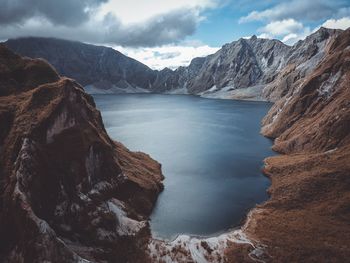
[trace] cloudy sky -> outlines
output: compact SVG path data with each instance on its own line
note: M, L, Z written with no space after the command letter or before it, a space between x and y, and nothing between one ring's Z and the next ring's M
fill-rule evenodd
M193 57L207 55L213 53L226 43L231 42L240 38L255 35L265 38L276 38L290 45L310 34L321 26L344 29L350 26L350 0L279 0L256 1L252 0L58 0L0 0L0 40L24 36L48 36L76 40L96 44L111 46L153 68L160 69L166 67L175 68L181 65L187 65Z

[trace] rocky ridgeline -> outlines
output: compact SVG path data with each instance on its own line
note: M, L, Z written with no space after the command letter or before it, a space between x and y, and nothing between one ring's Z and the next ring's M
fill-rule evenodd
M275 101L284 96L288 90L292 89L297 84L298 80L303 78L317 66L322 60L326 52L327 43L339 34L342 30L336 30L321 28L304 40L298 42L292 47L288 46L277 40L260 39L254 36L249 39L240 39L224 46L214 54L200 59L194 59L188 67L181 67L171 73L167 69L160 72L162 82L158 82L151 88L157 92L158 90L172 92L177 89L187 93L200 95L206 97L240 99L263 100Z
M86 90L92 93L109 93L132 92L144 92L148 90L156 77L156 72L139 62L122 54L114 49L101 46L96 46L73 41L51 38L43 38L30 37L10 40L4 42L6 46L16 53L33 58L43 58L56 68L60 75L74 79L84 86Z
M264 172L271 179L272 184L268 191L270 195L270 200L258 206L260 212L253 215L254 223L248 224L246 228L246 235L255 240L259 240L265 247L264 251L270 257L267 262L282 262L287 259L291 262L346 262L350 256L350 228L348 223L350 219L349 207L350 201L350 88L350 29L340 33L321 46L324 51L322 62L309 72L304 65L311 63L313 58L300 63L299 69L306 70L305 77L300 79L294 87L286 91L286 95L276 102L263 121L262 134L275 139L273 149L284 154L274 157L270 157L265 160ZM241 252L237 246L233 245L226 252L226 257L234 263L242 257ZM312 41L316 50L320 43L308 38L304 41ZM318 39L324 38L322 33ZM310 56L316 52L311 50ZM295 56L294 60L301 59Z
M55 70L44 61L20 57L0 45L0 188L0 262L92 262L115 259L137 261L144 253L149 235L148 218L158 194L162 190L160 165L146 154L129 152L123 145L111 140L104 129L100 113L95 107L92 97L84 92L83 88L73 80L59 77Z
M58 71L61 75L73 78L83 85L89 93L125 93L146 92L192 94L200 95L205 97L262 100L275 101L282 97L319 64L325 55L327 43L342 31L336 30L321 28L304 40L298 42L292 46L288 46L277 40L260 39L254 36L249 39L240 39L224 46L214 54L201 58L196 58L192 60L189 66L173 70L166 68L160 71L154 71L141 63L129 58L110 48L94 46L77 42L48 38L24 38L9 40L4 44L17 53L34 58L43 58L50 62Z

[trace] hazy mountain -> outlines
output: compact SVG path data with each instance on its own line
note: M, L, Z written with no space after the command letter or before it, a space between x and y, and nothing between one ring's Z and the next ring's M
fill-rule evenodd
M317 66L324 56L326 44L342 31L336 30L321 28L318 31L292 46L288 46L277 40L261 39L254 36L248 39L240 39L224 46L214 54L201 58L196 58L192 60L189 66L173 70L166 68L160 71L152 70L141 63L122 54L114 49L64 40L48 38L22 38L9 40L4 44L17 53L34 58L44 58L54 66L61 75L71 77L79 81L91 93L148 92L193 94L207 97L264 100L274 101L282 97L300 79Z
M94 93L99 92L105 93L122 92L145 92L155 80L156 76L156 72L152 70L145 65L111 48L86 44L78 42L52 38L41 38L29 37L10 40L6 41L5 45L15 52L21 55L33 58L43 58L56 68L60 75L75 79L89 91Z

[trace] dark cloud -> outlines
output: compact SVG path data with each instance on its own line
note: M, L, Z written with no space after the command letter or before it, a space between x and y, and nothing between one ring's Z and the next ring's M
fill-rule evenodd
M62 25L77 25L89 19L90 12L99 5L108 0L18 0L0 0L0 25L19 24L24 23L27 19L35 17L43 17L55 24Z
M173 10L165 14L159 15L143 22L125 25L116 17L110 13L106 15L102 21L97 21L93 19L88 20L75 26L53 23L53 16L49 19L43 19L39 20L35 23L25 23L22 25L10 24L3 26L0 32L0 39L14 38L24 36L31 36L54 37L69 39L92 43L109 44L119 45L127 47L149 47L160 46L165 44L176 43L182 40L186 37L194 33L201 18L196 10L190 9Z
M199 18L195 11L186 9L180 9L182 10L177 10L161 15L152 18L142 23L127 25L123 25L115 18L114 23L111 17L107 18L111 24L108 29L105 41L124 46L137 47L149 47L172 43L182 40L187 36L193 34L198 26Z

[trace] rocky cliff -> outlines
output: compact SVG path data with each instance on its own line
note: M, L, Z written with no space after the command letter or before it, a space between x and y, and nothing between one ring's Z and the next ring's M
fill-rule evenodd
M264 173L272 179L272 185L269 190L271 196L270 200L258 207L246 229L247 236L258 241L263 245L268 256L268 261L277 262L282 262L287 259L291 262L347 262L350 256L350 229L349 225L350 217L349 209L350 199L350 116L350 28L326 43L324 59L316 68L299 81L299 85L275 104L263 121L262 133L266 136L275 138L274 149L283 154L278 156L265 159ZM241 257L241 251L234 245L226 253L231 260Z
M91 96L86 94L81 86L73 80L60 77L52 67L42 60L19 57L1 45L0 50L0 190L0 262L100 262L104 261L123 262L133 262L144 261L144 246L149 235L148 218L158 194L162 190L160 165L146 154L131 152L119 143L112 141L105 131L100 114Z
M321 28L319 30L292 46L288 46L277 40L261 39L254 36L249 39L240 39L224 46L214 54L201 58L196 58L192 60L189 66L171 70L167 68L160 71L153 71L144 65L129 58L110 48L101 47L63 40L39 38L25 38L9 40L5 43L8 47L20 54L34 58L44 58L54 65L61 75L75 78L86 87L87 91L92 93L135 92L179 93L200 95L206 97L261 100L275 101L282 97L291 89L298 85L298 81L312 71L325 56L327 43L339 34L342 30L336 30Z
M219 51L214 54L201 59L200 63L193 65L195 60L191 62L190 66L186 69L180 68L174 71L173 74L183 81L177 83L177 88L185 88L188 93L204 95L205 96L224 97L234 91L250 88L264 83L263 79L267 79L269 74L273 73L280 68L280 66L283 61L283 55L288 51L289 47L276 40L271 40L259 39L255 36L249 39L242 39L223 46ZM176 87L176 85L169 85L166 81L163 85L167 87ZM252 97L257 97L260 95L256 92L253 92ZM192 74L188 74L188 71L193 72Z
M301 79L318 65L325 55L327 43L339 34L342 30L336 30L321 28L309 36L304 40L298 42L292 46L288 46L277 40L260 39L254 36L249 39L240 39L224 46L214 54L201 59L199 63L193 63L195 60L186 68L180 68L166 75L173 77L163 78L163 83L151 86L156 90L164 90L179 89L191 94L196 94L206 97L221 98L244 99L263 100L276 101L285 95L287 91L296 86L299 79Z
M266 83L263 89L262 96L267 99L274 102L286 95L289 91L298 87L305 76L309 74L320 64L327 53L327 48L329 43L343 31L339 30L329 29L321 27L319 30L304 39L306 40L298 41L294 46L293 45L285 56L283 65L277 73L272 77L270 82Z

